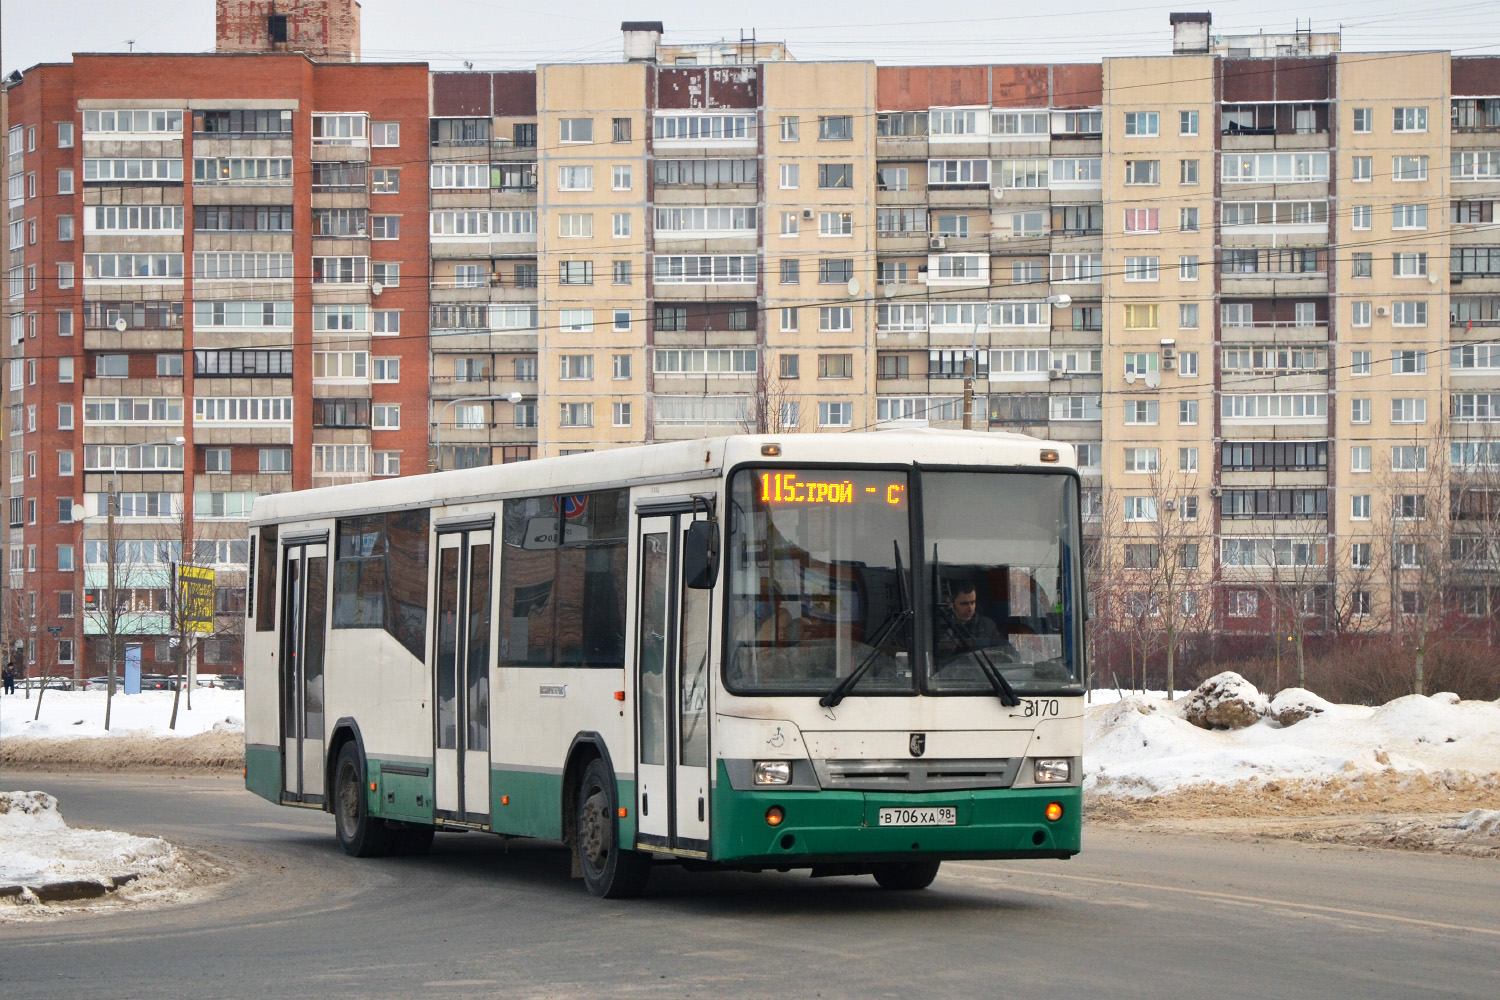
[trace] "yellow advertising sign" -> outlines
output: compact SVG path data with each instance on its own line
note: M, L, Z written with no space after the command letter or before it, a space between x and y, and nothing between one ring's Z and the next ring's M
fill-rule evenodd
M183 630L211 634L214 630L215 594L215 572L211 569L182 565L179 569L179 605L181 609L181 626Z

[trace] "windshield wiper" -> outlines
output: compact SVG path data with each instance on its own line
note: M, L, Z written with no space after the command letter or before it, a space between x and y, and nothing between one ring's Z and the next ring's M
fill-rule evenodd
M879 645L899 624L914 617L907 594L898 542L893 541L897 579L898 597L902 606L888 615L865 643L872 648L862 661L827 694L820 699L819 705L826 708L836 707L864 675L880 653Z
M935 542L932 564L933 568L933 583L934 611L942 616L949 631L960 645L959 653L973 653L983 673L998 697L1004 707L1018 707L1021 702L1013 687L984 651L977 644L967 629L958 622L952 608L938 599L937 580L938 552Z

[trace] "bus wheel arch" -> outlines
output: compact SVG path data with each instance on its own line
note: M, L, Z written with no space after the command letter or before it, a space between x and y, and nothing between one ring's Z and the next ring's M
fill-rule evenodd
M564 841L569 845L573 877L582 878L591 895L609 898L629 898L641 894L650 873L650 857L620 844L618 820L618 781L605 742L596 733L581 733L574 739L564 770L562 804Z
M359 757L366 770L365 780L368 780L369 759L365 751L361 732L356 721L350 717L341 717L333 726L325 748L324 767L325 811L332 813L334 809L333 794L338 758L345 744L352 742L356 745Z

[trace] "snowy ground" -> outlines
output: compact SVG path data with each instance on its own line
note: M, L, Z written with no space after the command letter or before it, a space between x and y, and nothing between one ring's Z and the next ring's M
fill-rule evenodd
M182 884L196 880L172 845L158 838L144 838L116 831L76 829L67 825L55 797L40 791L0 792L0 921L44 919L83 909L137 905L183 898Z
M215 730L243 731L243 692L201 688L192 693L193 710L187 710L187 692L182 692L175 729L169 729L175 691L148 691L133 695L116 694L111 709L110 730L104 730L106 691L46 691L41 704L41 717L34 722L38 692L33 691L29 700L21 693L0 697L0 742L14 738L45 738L116 737L135 734L169 737L182 737Z

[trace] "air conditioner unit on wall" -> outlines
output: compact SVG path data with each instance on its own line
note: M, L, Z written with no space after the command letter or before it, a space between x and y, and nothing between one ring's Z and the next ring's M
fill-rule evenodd
M934 237L929 240L929 250L944 250L946 247L946 240L943 238Z
M814 214L813 210L809 209L805 209L803 212L803 220L811 220L814 218Z
M1217 487L1210 487L1209 491L1209 496L1213 498L1217 498L1221 496L1222 492L1221 488Z
M1167 499L1163 501L1163 508L1168 511L1172 511L1176 509L1176 499Z
M1382 306L1376 308L1376 315L1382 317L1387 316L1389 311L1387 307Z

